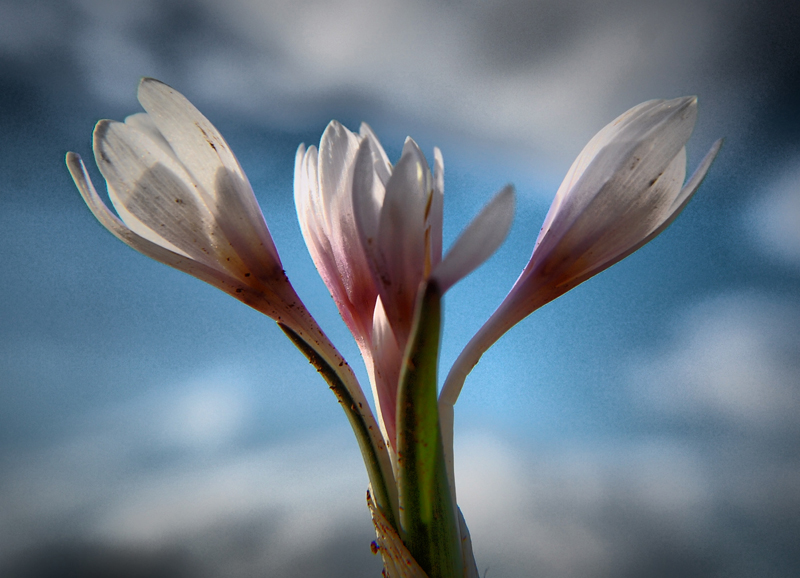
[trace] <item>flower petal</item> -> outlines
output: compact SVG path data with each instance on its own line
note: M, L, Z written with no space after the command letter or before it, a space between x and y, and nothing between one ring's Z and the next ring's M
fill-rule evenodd
M158 129L152 119L147 113L142 112L133 114L125 118L124 123L127 125L140 131L149 137L155 144L159 146L176 161L180 162L171 146Z
M368 139L371 143L374 155L374 171L385 187L392 172L392 166L382 146L369 125L362 122L359 133L363 140Z
M700 186L717 155L723 143L723 139L719 139L714 143L693 174L683 187L672 203L661 222L640 241L633 245L625 251L615 256L612 260L604 262L591 270L584 273L580 280L574 280L572 284L576 285L605 269L615 264L639 249L660 234L673 222L686 206Z
M442 293L446 292L451 286L477 268L496 251L505 239L513 222L514 210L514 187L508 184L488 203L463 232L450 249L442 262L434 271L431 277L437 282Z
M363 313L365 324L371 322L372 308L377 294L365 253L360 240L353 203L353 175L354 165L359 148L359 138L336 121L332 121L326 129L320 143L318 167L321 212L327 223L330 245L337 269L350 301L355 309Z
M372 337L372 358L374 369L374 375L373 390L377 413L386 439L392 447L396 448L396 416L397 392L403 353L399 348L382 303L378 296L374 311Z
M248 288L226 273L196 261L184 255L175 252L138 234L126 226L103 202L92 183L81 157L75 153L69 152L66 157L66 163L75 183L88 207L101 224L119 239L137 251L153 259L187 273L240 298ZM267 312L253 305L257 309Z
M254 274L265 281L283 273L278 254L249 183L240 165L223 138L211 123L182 95L170 87L154 79L144 78L140 83L138 95L140 102L157 128L201 189L201 196L215 216L218 225L247 267Z
M441 263L443 247L443 204L444 182L444 170L442 153L438 147L434 147L433 190L428 219L430 226L430 253L431 269L435 269Z
M614 219L615 213L602 207L615 209L626 204L624 196L629 192L637 193L660 174L678 153L690 136L696 120L696 97L686 97L669 101L650 101L633 108L608 125L595 136L577 158L561 185L552 204L536 242L535 250L550 237L551 244L557 242L576 220L588 212L597 213L607 218L594 221L597 229L601 229ZM588 210L590 203L601 209Z
M296 157L294 186L295 202L302 233L308 249L316 267L335 302L345 323L354 335L362 350L367 346L363 320L352 304L340 275L326 230L326 222L322 214L322 204L320 199L317 175L317 147L311 146L307 151L302 144L298 149Z
M377 173L376 166L382 164L374 158L380 154L375 152L372 138L365 138L361 141L354 165L353 182L352 188L353 194L352 198L355 220L361 243L368 257L374 260L378 245L377 238L381 212L386 192L385 183L389 179L383 180Z
M142 235L157 243L160 237L193 259L215 268L228 270L238 277L244 275L246 269L218 226L212 213L197 194L197 187L181 165L143 133L125 124L113 121L99 121L94 132L94 149L98 166L109 186L109 196L123 219L129 216L135 217L128 224L131 229L142 231ZM149 236L145 228L153 232Z
M397 340L403 348L407 339L413 313L417 290L424 277L425 269L426 244L425 239L426 219L432 192L431 176L426 160L414 141L408 137L401 157L394 169L386 188L377 237L378 245L374 265L375 280Z
M589 270L599 271L611 265L604 265L637 243L662 222L666 219L674 201L680 193L685 176L686 155L683 147L659 177L655 179L647 189L635 197L616 217L614 226L609 226L598 235L587 234L587 229L593 230L593 223L587 222L597 215L589 213L577 222L574 229L563 239L563 250L572 252L568 257L554 257L565 267L558 275L557 286L574 286L571 281L583 276ZM580 236L582 232L587 236L583 238ZM555 258L551 255L543 258Z

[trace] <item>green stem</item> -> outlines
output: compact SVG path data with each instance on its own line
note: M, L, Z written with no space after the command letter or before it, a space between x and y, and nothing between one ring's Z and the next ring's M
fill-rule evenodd
M398 483L400 511L401 536L408 549L430 578L463 578L463 564L457 517L449 488L437 402L437 379L441 318L441 292L434 282L430 281L420 288L410 339L405 352L398 391L397 420Z
M357 439L368 474L375 499L382 513L394 528L398 530L398 525L395 517L389 490L385 474L366 419L362 413L364 409L353 398L335 369L310 345L291 329L282 323L277 324L294 344L307 358L325 380L343 408ZM390 482L394 485L394 478Z

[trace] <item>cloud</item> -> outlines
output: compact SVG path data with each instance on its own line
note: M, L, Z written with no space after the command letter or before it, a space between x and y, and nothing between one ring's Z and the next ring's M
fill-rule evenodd
M213 575L248 576L263 572L291 576L309 560L325 563L317 557L337 546L359 544L368 569L376 566L368 547L372 534L364 498L367 479L348 429L295 433L294 437L255 445L240 438L252 419L247 391L228 375L216 373L164 392L150 393L128 403L85 414L62 441L15 459L7 455L0 478L0 533L5 537L0 546L0 568L36 565L38 559L61 556L100 565L103 559L123 563L127 556L140 557L145 568L152 557L153 564L171 564L187 556Z
M800 267L800 161L789 162L787 167L766 189L751 209L748 224L751 232L765 253L792 267Z
M652 410L664 415L691 420L716 420L734 427L766 431L796 429L800 423L800 311L795 304L775 301L757 294L735 294L710 300L695 307L684 316L673 333L671 341L661 349L633 362L630 374L630 389L632 394Z
M8 456L0 473L0 533L7 537L0 545L0 571L3 575L48 577L76 568L99 575L152 576L230 576L234 578L258 575L366 577L380 573L380 562L367 548L374 537L364 501L366 477L353 440L347 428L321 429L251 445L217 440L201 449L186 445L162 424L165 415L181 418L194 399L211 399L208 393L195 394L196 382L160 396L151 394L105 412L89 414L60 442L14 459ZM523 445L480 429L460 434L456 448L459 500L471 532L479 567L495 578L536 574L547 578L729 575L744 578L737 552L746 551L747 559L771 575L783 576L780 560L794 560L780 538L799 534L795 514L800 513L800 468L794 461L764 463L760 452L737 452L734 457L668 438L576 440ZM216 399L243 399L235 388L214 388ZM753 527L760 535L754 546L748 533ZM173 408L159 415L158 407Z
M293 129L320 128L333 115L380 117L385 124L416 134L435 132L439 139L474 142L477 148L500 145L506 151L516 148L532 164L556 160L565 167L592 134L629 107L643 100L699 93L716 137L724 115L738 120L724 129L741 134L754 122L753 100L770 77L781 78L784 72L750 62L762 57L771 61L762 37L753 33L753 22L775 24L782 10L758 9L743 1L721 12L715 2L637 2L622 0L600 4L580 2L503 0L487 3L451 3L420 0L344 0L307 2L235 0L222 4L205 0L144 1L133 4L83 0L59 3L40 0L23 9L13 3L0 4L15 26L4 47L15 57L47 48L69 55L91 92L107 102L134 107L133 92L136 80L143 75L156 76L172 84L207 110L207 106ZM734 57L743 42L752 46L747 59ZM779 32L768 27L776 44L790 51ZM32 12L42 10L44 34ZM750 74L760 74L759 84L746 82Z

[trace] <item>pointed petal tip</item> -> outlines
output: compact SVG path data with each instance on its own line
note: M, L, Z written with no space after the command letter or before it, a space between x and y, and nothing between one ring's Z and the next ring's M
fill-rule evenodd
M515 207L514 185L508 184L496 194L461 234L442 261L430 276L443 293L486 261L502 245L511 229Z

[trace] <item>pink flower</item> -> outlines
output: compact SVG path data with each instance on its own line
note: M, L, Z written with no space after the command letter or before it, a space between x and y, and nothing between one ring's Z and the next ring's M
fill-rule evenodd
M443 162L440 150L434 149L434 169L432 175L423 153L412 139L406 139L400 161L393 167L377 138L365 123L356 135L334 120L323 133L319 148L299 146L295 167L295 199L301 228L312 258L360 348L369 372L381 424L388 443L394 445L397 388L402 360L411 327L418 288L423 281L430 278L436 281L442 293L488 258L505 239L513 217L513 189L506 186L477 217L442 260Z
M504 301L464 349L451 370L440 395L440 407L452 409L466 377L485 351L510 328L535 310L632 253L661 233L681 212L699 186L723 141L717 141L685 185L686 159L685 145L693 130L697 113L696 97L684 97L668 101L656 100L643 103L627 111L593 137L574 162L557 192L535 244L531 258Z
M138 97L146 112L129 116L124 123L107 120L98 122L94 132L95 161L107 183L109 197L117 213L112 212L97 193L78 154L67 153L67 165L82 196L98 220L115 236L141 253L208 282L274 319L324 376L342 404L359 441L376 499L387 515L396 518L397 500L389 452L364 394L352 370L308 312L284 274L283 267L251 187L239 163L218 131L183 95L157 80L146 78L140 82Z
M344 361L305 308L286 277L278 254L248 180L226 142L213 125L180 93L155 79L145 78L140 83L138 97L147 112L129 116L124 123L108 120L98 121L94 133L94 153L100 170L107 183L109 197L119 217L108 208L96 191L80 157L74 153L67 153L67 165L80 192L95 216L113 234L139 252L208 282L288 327L319 350L331 365L337 366ZM364 399L354 376L347 375L348 387L355 398Z

